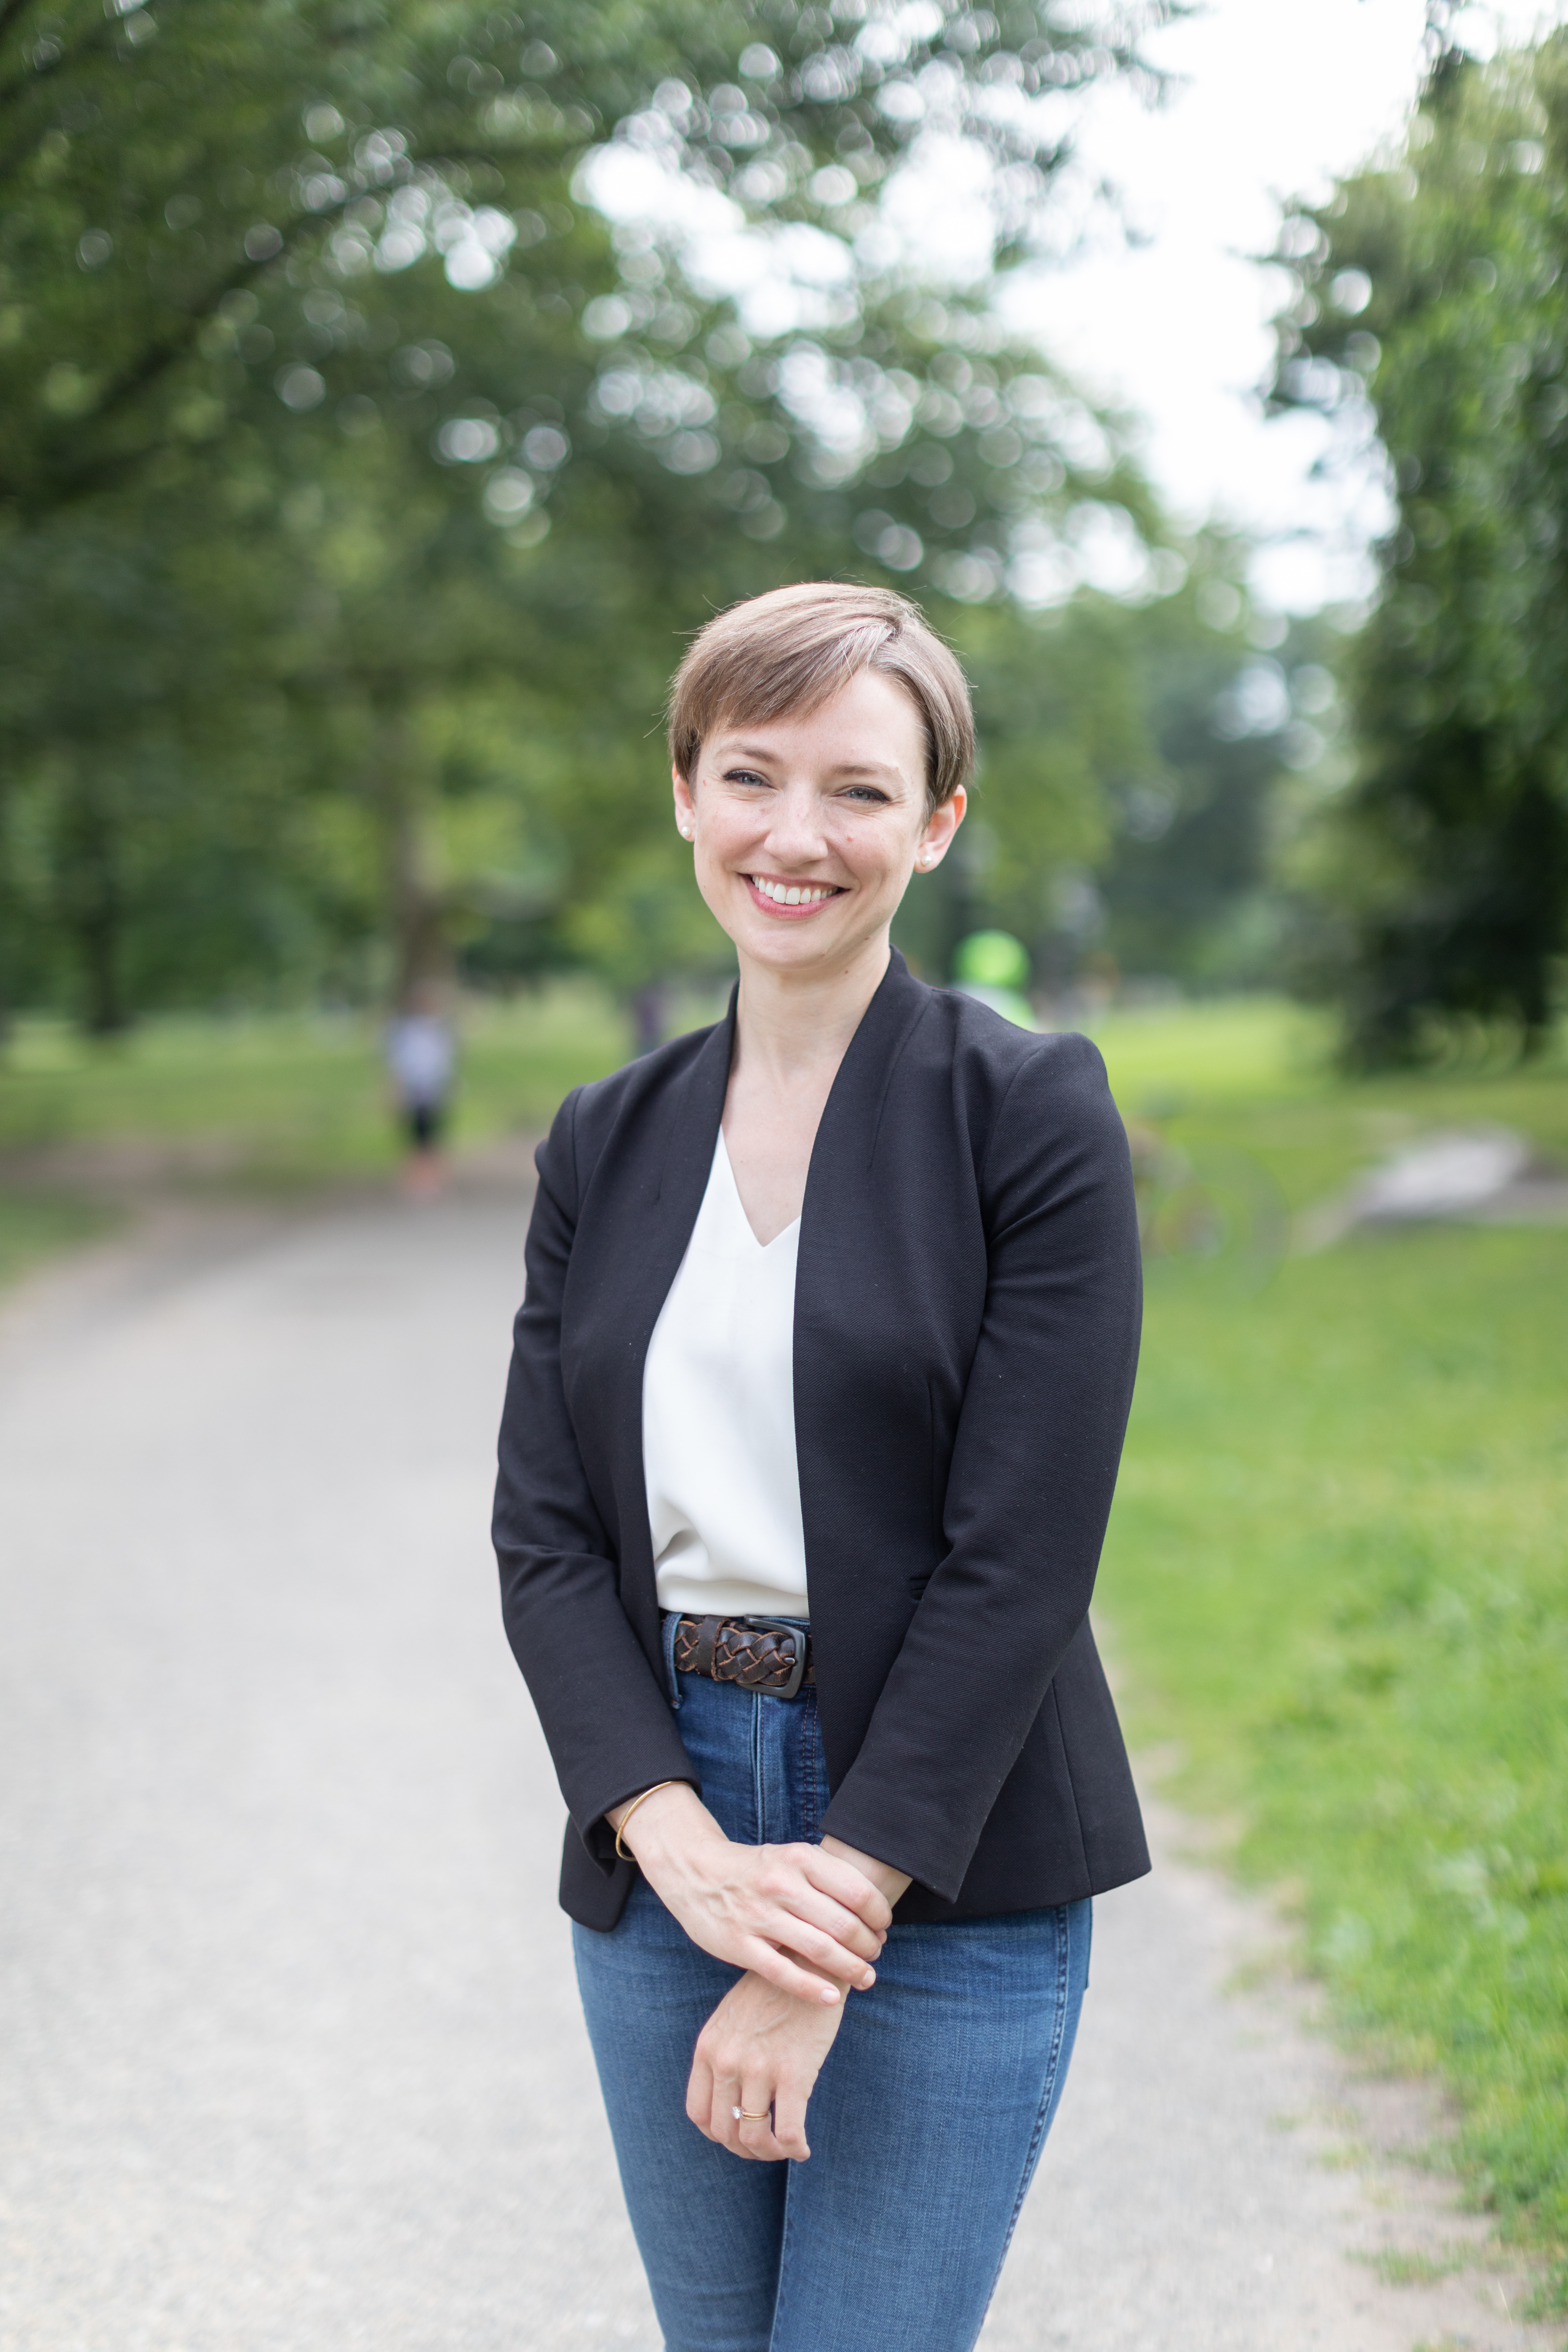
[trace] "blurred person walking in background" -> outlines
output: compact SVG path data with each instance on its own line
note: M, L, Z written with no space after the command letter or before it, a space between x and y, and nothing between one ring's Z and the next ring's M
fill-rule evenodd
M1091 1897L1148 1869L1137 1801L1087 1616L1131 1395L1141 1307L1139 1244L1127 1146L1096 1048L1080 1036L1031 1034L970 997L921 986L889 945L889 923L912 874L940 863L962 819L973 749L968 690L954 658L892 591L819 583L773 592L710 622L677 675L669 719L676 812L706 902L737 948L741 979L727 1016L569 1096L543 1147L500 1443L495 1528L507 1623L570 1806L561 1892L624 2188L668 2352L967 2352L979 2332L1067 2072L1088 1976Z
M436 985L424 982L408 989L402 1006L386 1027L384 1051L393 1093L408 1147L404 1186L411 1198L433 1199L443 1188L446 1171L442 1145L456 1069L456 1039Z

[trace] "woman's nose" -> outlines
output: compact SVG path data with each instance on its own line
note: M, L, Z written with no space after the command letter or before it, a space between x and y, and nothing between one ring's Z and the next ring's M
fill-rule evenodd
M782 860L806 862L823 856L828 845L818 796L807 791L786 791L774 804L768 847Z

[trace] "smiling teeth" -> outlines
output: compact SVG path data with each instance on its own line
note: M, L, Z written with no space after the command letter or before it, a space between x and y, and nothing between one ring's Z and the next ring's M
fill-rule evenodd
M752 876L752 879L755 887L764 896L781 905L815 904L837 893L833 887L826 886L784 886Z

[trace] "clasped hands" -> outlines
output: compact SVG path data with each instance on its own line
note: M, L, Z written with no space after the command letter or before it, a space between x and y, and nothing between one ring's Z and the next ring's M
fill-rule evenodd
M696 1945L745 1973L724 1997L699 2037L688 2088L687 2114L705 2136L741 2158L766 2161L808 2158L805 2114L816 2076L839 2028L847 1990L870 1989L896 1901L909 1882L906 1875L830 1838L821 1845L750 1846L731 1841L688 1782L655 1790L631 1812L617 1806L608 1819L626 1821L625 1840L651 1886Z

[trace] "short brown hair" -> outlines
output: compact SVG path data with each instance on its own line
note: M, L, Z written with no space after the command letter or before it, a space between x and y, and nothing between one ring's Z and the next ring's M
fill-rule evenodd
M969 777L975 751L973 713L967 684L954 655L931 629L914 603L888 589L820 581L786 586L748 600L714 617L695 638L673 679L668 710L669 751L676 771L689 782L704 739L724 719L766 719L816 709L861 671L873 670L895 679L909 692L922 719L927 743L927 794L931 809L943 804Z

